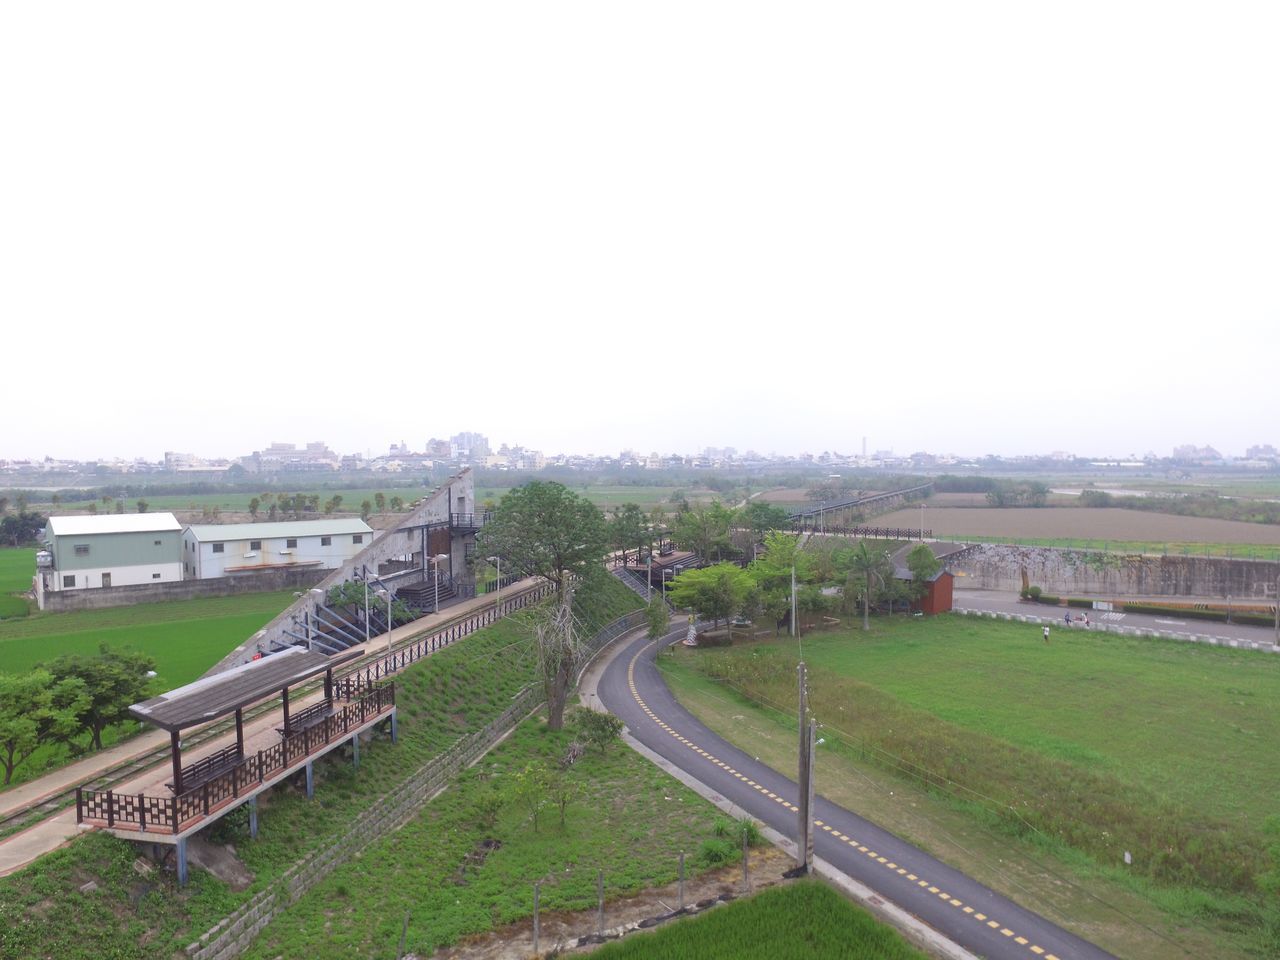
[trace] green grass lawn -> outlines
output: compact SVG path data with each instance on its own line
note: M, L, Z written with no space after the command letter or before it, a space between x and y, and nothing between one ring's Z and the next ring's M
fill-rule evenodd
M36 614L22 620L0 624L0 672L16 673L66 653L95 653L101 643L120 648L125 647L155 656L160 677L172 687L192 681L294 601L292 591L275 592L136 605L99 610Z
M30 591L35 569L35 548L0 548L0 594Z
M938 798L984 830L995 830L990 849L1017 842L1089 874L1141 888L1154 904L1189 921L1251 927L1259 938L1250 949L1280 941L1280 913L1259 900L1259 877L1280 865L1264 852L1263 820L1280 811L1274 792L1280 780L1280 753L1270 747L1280 735L1280 659L1273 655L1103 634L1058 632L1046 647L1034 626L948 616L928 619L876 619L872 631L845 630L804 637L813 707L831 754L898 781L897 793L921 789L924 807ZM722 704L703 701L730 739L741 734L742 696L781 708L769 721L792 734L796 644L763 642L727 650L680 652L663 666L681 698L706 698L705 677L717 677ZM928 849L952 845L955 824L940 830L923 821L907 823ZM1121 863L1125 849L1135 855L1132 867ZM759 732L749 742L761 753Z
M158 676L152 683L157 693L195 680L292 602L293 592L283 591L61 613L36 613L27 618L0 621L0 673L20 673L64 654L96 654L101 644L118 649L128 649L154 656ZM40 749L15 769L11 785L22 783L69 760L66 748L58 744ZM138 732L138 724L107 728L102 737L105 746Z
M846 960L923 960L927 956L910 946L895 932L821 882L807 880L779 887L721 906L695 918L678 921L651 933L637 933L618 943L606 944L591 955L602 960L778 960Z

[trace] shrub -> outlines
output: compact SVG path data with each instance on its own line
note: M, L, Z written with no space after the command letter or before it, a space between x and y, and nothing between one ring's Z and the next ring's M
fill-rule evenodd
M1028 588L1026 592L1029 599L1038 602L1042 594L1042 590L1039 586L1033 585Z
M699 850L698 859L702 864L709 866L717 866L732 862L738 858L738 846L726 839L716 837L704 841Z
M585 743L598 747L603 754L608 746L619 738L623 725L622 720L614 715L583 708L575 712L574 722L578 729L580 737Z

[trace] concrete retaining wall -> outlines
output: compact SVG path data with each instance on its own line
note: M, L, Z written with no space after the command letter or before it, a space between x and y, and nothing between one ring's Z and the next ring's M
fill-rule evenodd
M44 611L54 612L99 609L146 603L177 601L196 598L228 596L249 593L284 590L300 591L308 589L323 579L328 571L311 567L292 569L279 569L210 579L152 583L81 590L51 591L44 594Z
M979 544L946 558L945 567L960 576L955 586L1018 592L1026 584L1040 586L1045 593L1060 595L1231 598L1242 600L1275 600L1280 562L1213 557L1137 555L1043 547Z

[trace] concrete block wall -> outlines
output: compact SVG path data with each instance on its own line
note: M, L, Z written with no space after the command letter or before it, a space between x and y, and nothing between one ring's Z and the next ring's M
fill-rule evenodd
M326 571L309 567L296 569L279 569L210 579L151 583L71 591L45 592L43 610L51 612L98 609L146 603L178 601L196 598L230 596L246 593L285 590L308 590L324 578Z
M1231 598L1240 600L1275 601L1280 562L1201 556L1126 554L1044 547L979 544L946 558L945 567L958 575L956 586L1017 592L1022 588L1024 571L1028 584L1040 586L1047 594L1070 595Z

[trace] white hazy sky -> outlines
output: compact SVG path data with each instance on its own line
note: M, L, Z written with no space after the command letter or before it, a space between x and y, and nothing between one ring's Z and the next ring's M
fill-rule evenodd
M782 452L891 448L899 452L1165 454L1178 442L1212 443L1228 454L1280 438L1276 369L1280 314L1280 4L1268 3L605 3L9 3L0 8L0 345L0 456L160 456L164 449L233 456L275 441L323 440L343 452L471 430L548 451L671 451L723 445Z

